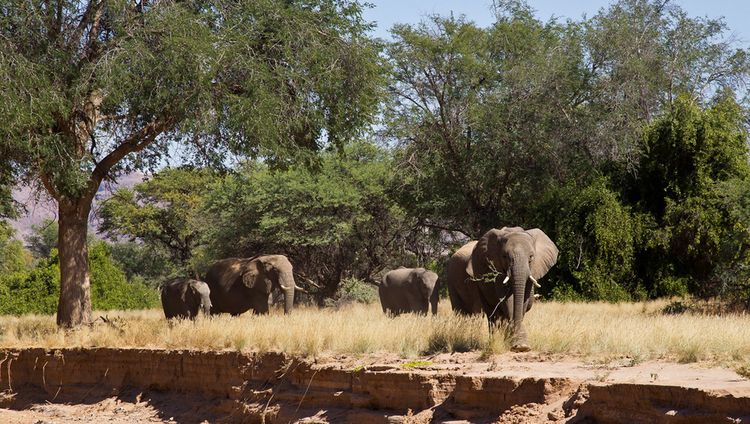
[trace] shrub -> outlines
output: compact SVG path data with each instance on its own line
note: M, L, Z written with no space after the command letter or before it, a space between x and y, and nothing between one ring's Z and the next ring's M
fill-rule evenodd
M635 218L629 209L621 203L616 193L609 188L607 179L599 178L584 187L572 184L552 192L542 206L542 220L560 251L557 264L552 270L549 280L553 285L548 292L557 298L575 299L577 294L586 299L616 301L628 300L641 294L634 273L635 236L638 228Z
M59 267L55 251L55 257L48 259L41 259L35 268L29 271L22 271L11 274L4 278L0 279L0 314L7 314L18 315L28 313L51 314L56 312L59 295Z
M355 278L347 278L341 281L341 282L334 298L326 300L326 306L334 306L338 307L345 304L352 303L358 303L369 304L378 302L379 298L378 291L374 285L362 280Z
M159 304L157 291L144 285L143 279L134 279L128 282L122 269L118 267L112 259L109 247L104 241L93 243L89 251L89 258L91 274L92 305L93 309L103 310L122 309L139 309L155 307Z
M17 315L29 313L52 314L56 313L59 297L60 277L59 261L56 249L52 249L48 259L40 259L32 270L17 272L0 279L0 314L8 314ZM91 244L89 251L91 282L92 308L101 310L151 308L158 306L158 294L154 289L148 288L140 278L128 282L123 271L112 261L107 244L101 241Z

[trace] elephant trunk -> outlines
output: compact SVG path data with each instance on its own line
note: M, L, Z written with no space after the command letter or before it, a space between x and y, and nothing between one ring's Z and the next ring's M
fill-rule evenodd
M207 295L201 302L201 308L203 313L208 317L211 313L211 304L210 300Z
M526 332L523 325L523 321L525 309L525 297L526 287L530 274L530 270L528 266L528 260L523 258L514 258L511 270L513 289L512 334L512 344L511 349L514 351L527 351L530 349L528 345Z
M280 284L284 294L284 313L289 314L292 309L294 301L295 289L295 283L291 272L282 274L280 280Z

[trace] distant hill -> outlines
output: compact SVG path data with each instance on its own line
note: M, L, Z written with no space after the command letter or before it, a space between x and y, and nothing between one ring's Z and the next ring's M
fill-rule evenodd
M26 206L27 213L22 215L19 219L10 221L16 232L16 237L22 240L31 232L32 225L38 224L47 219L57 219L57 205L55 200L50 198L46 193L38 193L27 186L18 186L13 193L13 198L18 202ZM93 203L92 208L93 213L90 216L90 231L96 233L98 230L98 220L96 214L99 203L110 196L117 189L123 187L131 187L143 181L146 175L142 173L133 173L120 177L115 184L105 182L100 186Z

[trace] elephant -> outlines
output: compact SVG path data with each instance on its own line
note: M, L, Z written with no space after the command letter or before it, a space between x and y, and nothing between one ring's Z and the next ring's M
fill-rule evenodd
M526 230L520 227L505 227L488 230L477 242L468 242L449 259L449 278L449 287L459 287L463 284L474 285L482 308L488 320L492 332L501 320L508 322L511 335L511 349L517 352L530 351L527 334L523 325L524 314L533 306L535 287L542 287L537 283L551 268L557 262L558 250L553 241L541 230L537 228ZM462 273L457 272L462 269Z
M206 281L209 287L212 307L211 314L228 313L235 316L252 309L255 314L267 314L269 310L269 299L274 288L279 288L284 296L284 310L286 314L290 313L293 305L296 290L305 291L294 283L293 268L287 257L283 255L259 255L249 258L229 258L217 261L207 270Z
M483 311L481 302L479 296L479 291L475 283L466 277L466 264L470 258L477 241L471 241L463 246L450 257L447 267L447 281L449 297L453 311L461 315L481 314Z
M178 278L168 282L161 287L161 300L166 319L177 318L186 318L195 319L200 310L206 315L209 315L211 310L210 290L208 285L204 282L193 279L183 278Z
M438 274L423 268L407 268L401 267L385 274L378 289L381 305L384 313L396 316L402 313L414 312L426 315L431 305L432 315L437 314L438 294L437 286Z

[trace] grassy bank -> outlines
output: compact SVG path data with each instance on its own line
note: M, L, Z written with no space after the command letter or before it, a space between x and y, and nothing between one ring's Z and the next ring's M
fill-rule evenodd
M441 312L435 317L405 316L390 318L383 315L378 305L353 305L338 309L299 308L286 317L278 310L267 316L244 315L236 318L224 316L167 324L160 310L106 312L107 322L99 318L94 325L71 331L57 330L53 316L28 315L20 317L0 316L0 347L121 347L221 349L266 351L276 350L313 355L323 353L366 354L386 351L410 357L445 351L480 350L487 353L503 353L509 348L501 337L490 338L484 317L461 318L452 314L447 303L443 303ZM663 359L685 362L708 361L740 363L750 357L750 315L664 315L659 312L665 302L615 304L546 302L537 304L527 316L526 324L534 351L595 359L628 356L634 360Z

